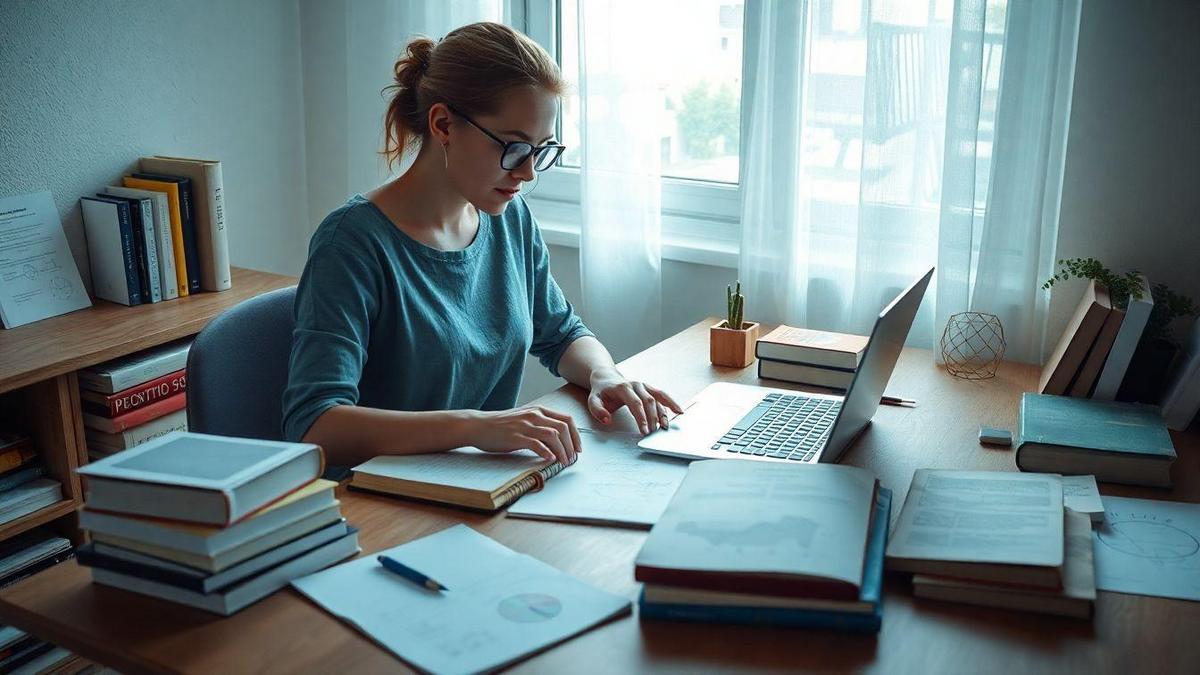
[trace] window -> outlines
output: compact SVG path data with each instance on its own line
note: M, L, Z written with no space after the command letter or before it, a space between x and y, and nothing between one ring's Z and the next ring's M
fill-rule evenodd
M659 84L663 113L658 120L663 181L662 190L664 256L710 264L735 265L740 203L738 190L741 107L744 3L728 0L653 0L669 4L668 12L686 24L673 26L646 57L666 61L662 71L673 75ZM556 56L572 89L564 99L560 120L560 137L568 148L556 170L545 173L530 196L549 242L569 245L577 238L579 218L580 113L578 96L579 66L579 26L576 0L511 0L522 7L527 33Z

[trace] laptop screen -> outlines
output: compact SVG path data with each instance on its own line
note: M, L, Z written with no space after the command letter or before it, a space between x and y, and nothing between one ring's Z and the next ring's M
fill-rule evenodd
M931 267L925 274L883 309L877 318L861 362L847 391L839 414L833 425L825 450L820 457L820 462L837 462L853 440L865 427L875 413L896 364L934 271Z

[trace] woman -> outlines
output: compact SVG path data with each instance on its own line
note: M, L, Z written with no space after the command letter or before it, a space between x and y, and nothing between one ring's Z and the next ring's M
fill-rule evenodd
M572 464L583 446L571 416L539 407L515 408L526 352L537 356L550 371L589 391L588 410L602 424L623 406L631 411L643 434L667 425L667 410L682 411L662 390L622 377L606 349L580 321L549 272L547 248L523 198L519 188L554 163L564 147L553 142L557 104L564 87L558 67L541 46L510 28L496 23L477 23L456 29L437 44L423 37L412 41L394 67L395 81L386 117L385 155L391 165L409 148L419 150L414 163L400 178L352 199L325 218L310 242L309 257L297 291L289 383L283 398L285 438L320 444L332 464L354 464L381 454L423 453L470 445L495 453L528 449L549 460Z

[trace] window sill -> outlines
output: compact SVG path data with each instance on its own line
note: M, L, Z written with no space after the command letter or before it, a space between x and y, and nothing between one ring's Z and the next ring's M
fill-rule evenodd
M732 244L702 239L663 234L662 259L718 267L737 269L739 262L737 247ZM578 225L538 218L538 222L544 241L550 245L579 248L580 244L580 233Z

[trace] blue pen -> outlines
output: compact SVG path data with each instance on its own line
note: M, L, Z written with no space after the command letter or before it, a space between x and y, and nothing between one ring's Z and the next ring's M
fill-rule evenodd
M394 559L384 555L378 555L377 559L385 569L433 591L448 591L446 587L418 571L407 566Z

